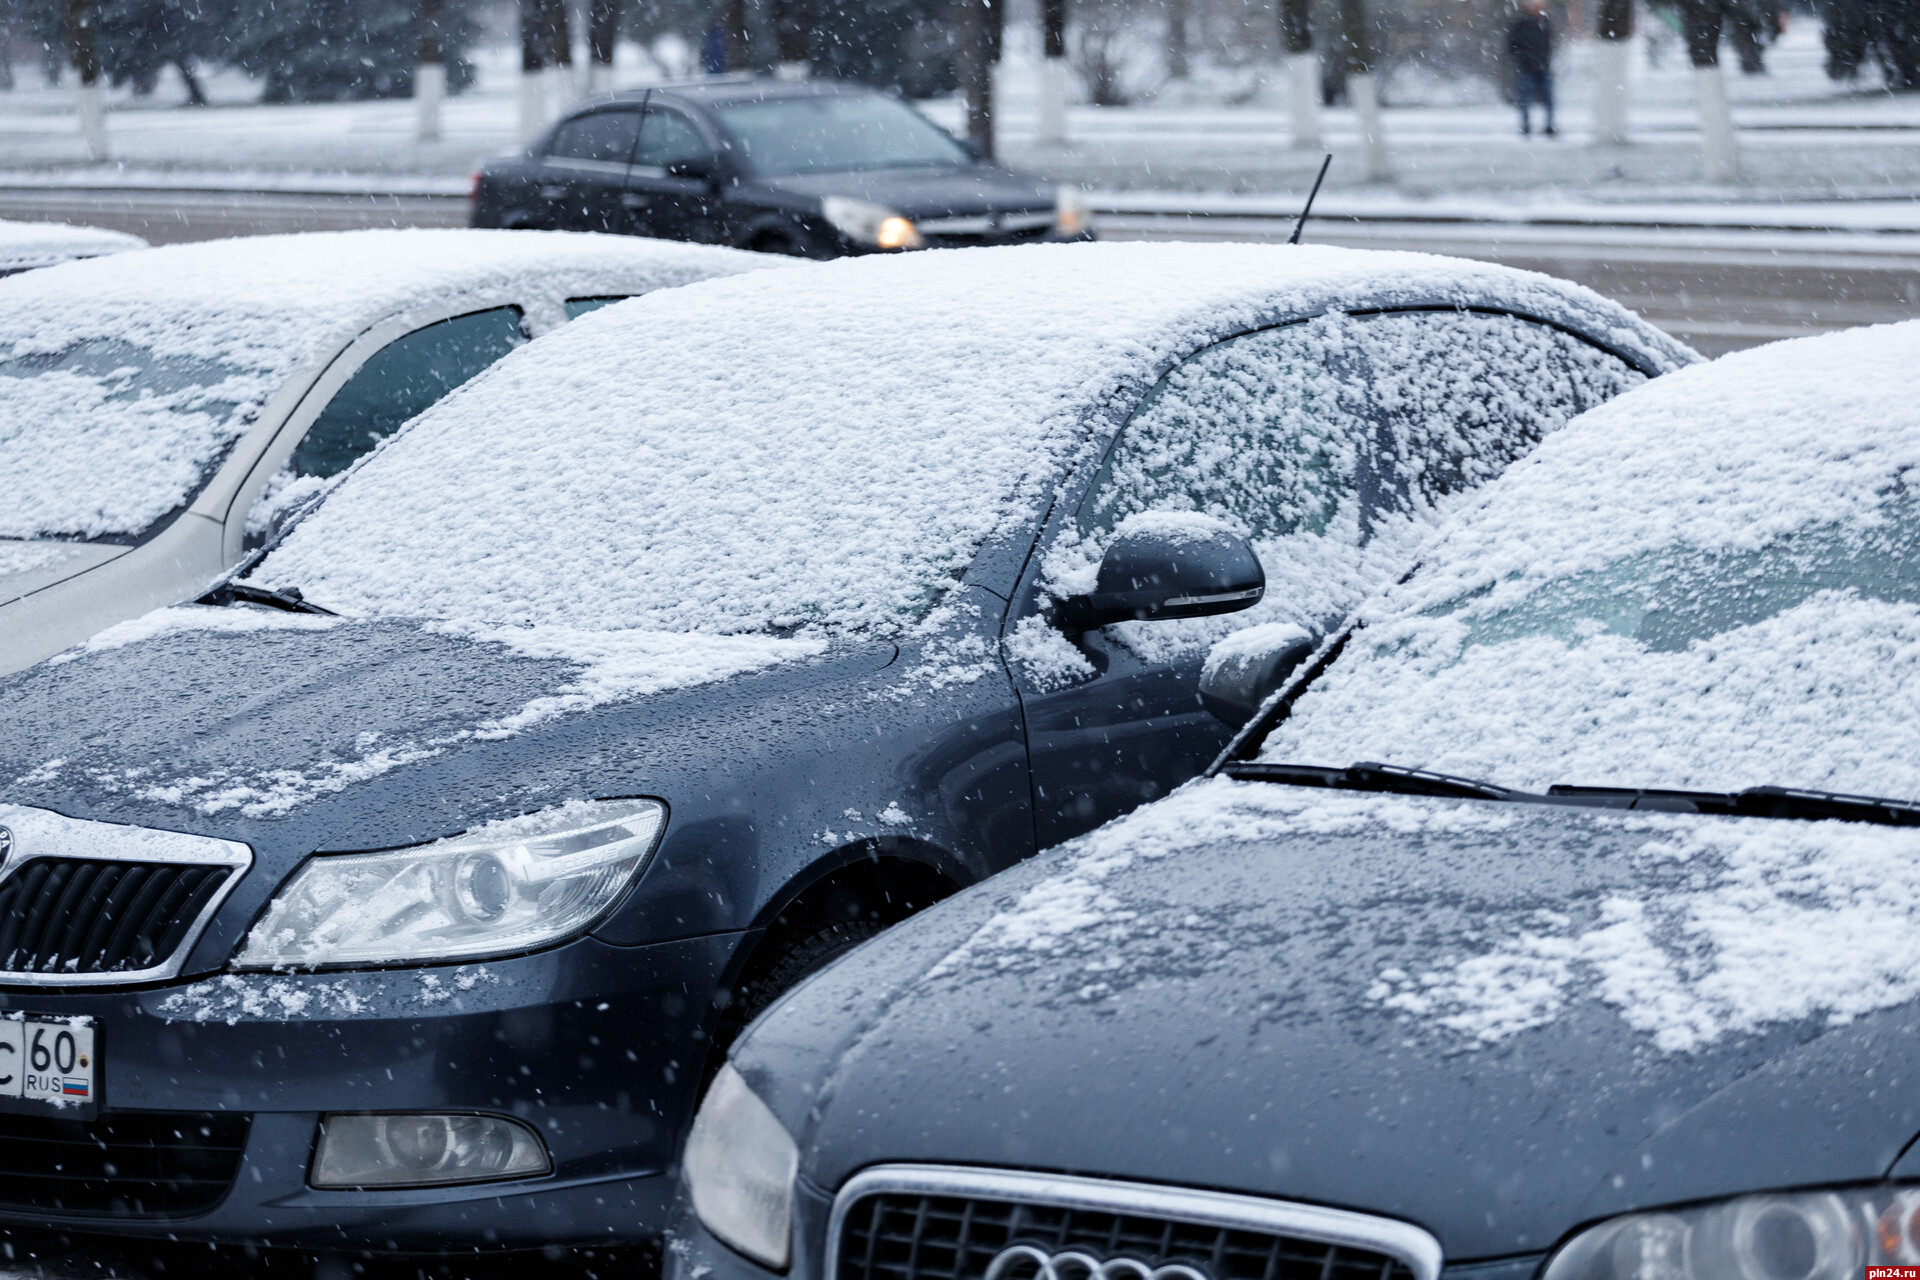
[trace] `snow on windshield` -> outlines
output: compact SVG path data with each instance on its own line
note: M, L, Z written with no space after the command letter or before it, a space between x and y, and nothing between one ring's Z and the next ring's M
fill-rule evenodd
M1609 303L1546 278L1434 257L1314 248L1170 245L1086 245L945 253L825 264L788 277L718 281L599 311L509 358L371 454L254 574L342 612L581 627L740 632L811 625L894 633L926 613L995 530L1030 518L1066 462L1094 433L1089 420L1124 411L1175 358L1213 338L1355 296L1496 299L1538 315L1576 314L1664 367L1687 359Z
M1769 784L1920 799L1920 325L1911 322L1774 345L1684 371L1595 409L1512 469L1428 556L1419 575L1369 608L1347 651L1262 747L1262 759L1334 764L1373 759L1537 789L1554 783L1728 789Z
M322 359L377 320L457 294L483 301L518 301L533 293L642 291L757 265L750 254L613 237L473 231L392 231L249 238L169 247L51 267L0 280L0 475L17 478L0 513L0 537L134 537L191 500L270 397L302 363Z

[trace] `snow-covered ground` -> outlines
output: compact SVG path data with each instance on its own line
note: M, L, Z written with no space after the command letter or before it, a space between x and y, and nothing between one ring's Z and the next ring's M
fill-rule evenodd
M1657 68L1637 49L1632 74L1631 146L1589 146L1591 44L1574 43L1559 59L1560 138L1520 138L1512 114L1484 84L1450 85L1405 77L1389 82L1386 124L1397 177L1391 187L1363 183L1353 113L1342 107L1326 112L1325 130L1336 159L1327 190L1403 200L1451 196L1485 216L1536 202L1584 205L1595 202L1898 200L1920 199L1920 99L1885 93L1872 73L1852 85L1826 79L1818 24L1803 18L1768 54L1768 74L1747 78L1729 65L1726 76L1743 149L1744 180L1732 188L1701 182L1690 71L1670 41ZM442 141L418 143L411 101L281 106L258 106L256 85L231 72L209 76L212 108L183 108L184 90L171 78L144 102L123 89L110 96L109 124L115 163L88 164L67 90L46 88L33 67L16 68L16 90L0 94L0 184L223 185L273 189L459 192L473 166L513 144L517 117L517 61L512 49L481 50L479 87L447 103ZM1071 109L1069 146L1041 146L1036 139L1038 73L1031 30L1011 31L1000 87L1002 157L1013 164L1105 192L1294 193L1305 187L1319 156L1291 149L1278 69L1208 70L1134 107ZM636 46L622 48L614 82L622 88L657 81L663 69ZM927 112L952 128L961 120L957 100L926 103Z

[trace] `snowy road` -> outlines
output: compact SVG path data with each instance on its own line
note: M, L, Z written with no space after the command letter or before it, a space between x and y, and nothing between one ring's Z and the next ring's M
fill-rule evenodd
M1314 221L1308 232L1315 241L1362 247L1417 249L1500 262L1577 280L1619 300L1708 354L1841 327L1906 319L1920 314L1920 232L1845 233L1820 231L1406 220L1402 218L1331 217ZM0 188L0 218L73 221L133 232L157 244L265 232L380 226L453 226L465 223L466 201L447 195L322 195L285 192ZM1285 240L1292 221L1270 215L1109 212L1101 224L1108 239Z

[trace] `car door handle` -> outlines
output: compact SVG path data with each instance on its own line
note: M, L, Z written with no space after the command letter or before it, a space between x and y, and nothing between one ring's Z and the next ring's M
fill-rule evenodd
M645 194L628 192L622 194L621 201L622 207L631 210L638 210L647 208L650 203L650 197Z
M546 185L539 189L539 197L546 200L556 200L564 198L570 193L565 185Z

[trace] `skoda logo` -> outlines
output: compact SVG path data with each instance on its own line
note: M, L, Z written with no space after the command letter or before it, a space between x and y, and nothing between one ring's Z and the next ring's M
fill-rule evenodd
M1003 1249L988 1265L983 1280L1212 1280L1205 1272L1194 1266L1176 1263L1154 1266L1137 1259L1123 1256L1102 1260L1084 1251L1074 1250L1051 1253L1031 1245L1017 1244Z

